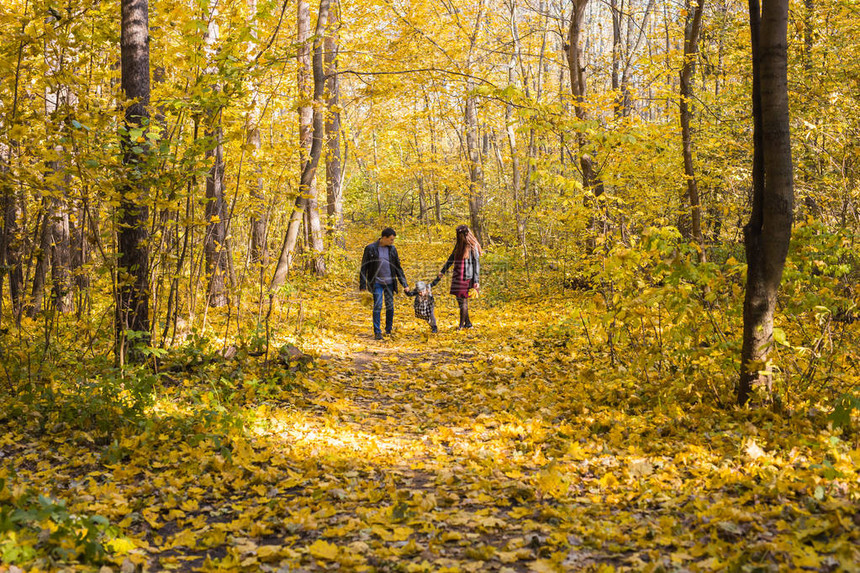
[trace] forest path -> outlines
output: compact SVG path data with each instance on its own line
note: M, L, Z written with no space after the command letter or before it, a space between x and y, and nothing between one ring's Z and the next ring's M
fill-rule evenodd
M523 376L515 358L503 352L510 351L509 331L498 332L485 325L489 315L480 298L473 306L474 330L455 331L456 307L446 294L436 294L440 334L431 334L427 323L414 318L410 298L397 296L394 335L380 342L371 338L370 310L357 295L343 294L326 306L339 309L319 322L325 325L319 343L321 361L307 376L316 392L310 398L316 414L305 416L303 429L289 433L293 448L318 456L326 450L330 460L351 476L336 488L338 498L331 507L335 523L359 519L365 523L349 543L349 536L338 538L340 564L361 568L361 563L380 570L403 570L410 561L419 570L528 570L528 564L551 553L545 543L554 528L524 517L534 515L534 508L524 506L535 499L534 489L522 481L523 472L536 473L544 456L520 439L526 430L509 411L519 400L510 394L512 378Z
M533 486L547 462L545 447L553 440L542 421L527 419L542 404L532 391L543 392L542 382L524 377L537 358L522 352L533 340L521 336L534 328L538 318L496 320L495 328L486 327L491 309L479 298L474 305L473 330L456 331L456 304L446 295L437 295L438 334L431 334L428 324L413 317L412 299L397 295L394 335L378 342L372 338L371 310L358 294L335 288L307 302L302 311L306 329L298 344L317 358L311 367L286 376L283 396L260 404L240 429L232 430L228 439L218 438L184 449L194 455L178 457L176 445L160 444L156 459L170 458L164 473L177 483L197 482L191 491L151 493L144 483L134 483L127 496L144 491L153 507L143 515L149 525L142 530L151 548L151 569L275 571L529 571L568 544L567 527L558 528L557 502ZM272 322L292 325L277 313Z
M116 568L155 571L448 571L555 572L619 568L631 570L779 570L791 567L830 571L860 561L860 512L857 505L859 449L846 456L835 450L835 436L812 435L806 420L718 410L705 405L639 398L644 389L632 373L598 366L589 356L591 337L577 331L584 325L573 298L501 301L480 297L473 304L473 330L455 331L457 309L447 294L437 294L438 335L413 316L410 299L397 296L394 336L380 342L371 338L371 310L346 286L324 283L303 304L304 332L292 333L297 323L275 314L277 343L291 340L317 359L307 370L289 371L277 363L242 354L232 361L212 359L164 377L147 423L124 427L97 443L90 434L53 421L49 431L11 429L0 442L0 477L20 492L30 489L66 503L71 514L104 516L116 527ZM808 446L796 446L796 432L805 432ZM44 543L35 531L27 544Z
M855 560L860 516L855 502L844 500L833 506L810 504L808 460L778 455L786 433L765 422L756 428L746 417L698 406L696 413L684 412L677 403L657 408L640 406L635 380L600 378L587 356L589 337L560 345L545 332L578 312L572 300L474 301L472 330L455 331L456 309L449 295L436 293L440 334L430 334L428 324L412 317L411 298L396 298L395 336L379 342L371 338L371 310L356 296L341 291L325 304L338 310L321 317L316 344L321 361L305 380L312 406L285 432L271 434L305 467L300 497L287 503L290 563L307 571L331 569L382 571L572 571L620 568L631 570L717 570L749 562L764 570L777 570L784 563L811 564L823 571ZM805 542L803 531L827 531L817 549ZM775 464L786 469L778 477L749 482Z

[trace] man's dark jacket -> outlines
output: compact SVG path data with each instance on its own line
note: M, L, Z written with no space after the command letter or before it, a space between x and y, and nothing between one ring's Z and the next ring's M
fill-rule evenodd
M365 247L362 260L359 276L359 290L372 290L376 282L380 264L379 245L378 240ZM408 284L400 262L399 256L395 247L392 244L389 248L389 262L392 276L396 279L393 285L393 291L397 293L397 280L406 288L408 288Z

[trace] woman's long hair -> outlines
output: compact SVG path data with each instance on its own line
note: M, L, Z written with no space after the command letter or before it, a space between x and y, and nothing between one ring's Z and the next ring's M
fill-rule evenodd
M461 225L456 228L456 242L454 250L454 258L458 260L463 259L471 255L472 249L475 249L479 255L483 255L483 249L475 236L467 225Z

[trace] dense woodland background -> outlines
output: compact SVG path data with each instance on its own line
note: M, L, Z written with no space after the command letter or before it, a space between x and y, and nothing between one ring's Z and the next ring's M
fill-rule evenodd
M118 7L111 4L32 2L7 2L3 9L1 144L4 213L2 321L30 334L42 320L85 324L95 345L104 344L115 314L120 364L125 361L124 331L138 332L150 349L171 347L181 333L202 328L212 308L228 307L227 316L247 310L259 320L266 292L306 273L351 272L342 255L357 251L368 237L346 244L344 228L396 224L430 240L465 217L489 249L492 261L513 272L520 290L596 289L611 317L601 349L616 356L627 343L660 343L660 333L649 327L659 298L636 306L645 286L666 286L654 264L680 274L677 287L692 289L683 302L703 331L678 344L686 349L701 347L700 337L734 344L738 289L743 289L743 228L752 212L753 167L752 64L748 7L726 2L690 4L647 2L402 2L320 3L321 18L306 2L154 3L148 9L147 61L129 59L122 91ZM795 198L793 243L778 312L801 320L779 322L778 340L789 354L777 367L785 383L832 387L818 363L833 364L822 352L842 346L832 336L855 317L858 131L855 2L808 2L788 10L787 59ZM616 319L644 307L636 337ZM257 322L241 315L226 336L244 335ZM124 260L123 245L139 245L146 259ZM129 289L146 293L148 304L129 303ZM146 14L146 2L126 6ZM124 29L132 43L134 19Z
M0 195L4 212L0 248L0 420L8 425L27 419L42 433L60 424L92 434L99 445L111 444L119 429L153 415L165 374L238 357L259 369L259 396L220 389L224 404L268 396L292 374L270 369L284 344L287 356L327 353L319 338L333 315L360 308L337 303L355 290L360 250L386 226L395 226L410 280L430 278L445 259L456 224L469 223L486 248L480 305L489 330L512 312L546 317L525 333L531 353L574 361L570 379L597 384L592 399L608 408L731 407L749 402L786 418L801 415L850 441L852 413L860 409L858 331L860 196L860 4L855 0L764 1L764 27L781 8L787 16L787 35L765 41L764 60L785 47L791 149L781 203L765 203L763 237L792 232L786 260L765 259L771 297L764 315L763 339L748 338L751 361L741 362L747 270L744 227L756 218L754 82L750 10L759 11L758 2L641 0L321 0L318 5L301 0L126 0L122 2L5 0L0 8ZM778 178L765 169L761 190ZM782 209L782 224L766 217Z

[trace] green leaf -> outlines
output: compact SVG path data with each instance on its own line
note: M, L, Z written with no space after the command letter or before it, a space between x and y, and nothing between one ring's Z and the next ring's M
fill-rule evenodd
M833 411L828 418L836 428L842 428L849 427L851 422L851 415L853 410L860 410L860 397L853 396L849 394L845 394L837 400Z
M789 346L786 337L784 330L780 328L773 328L773 340L777 343L783 346Z

